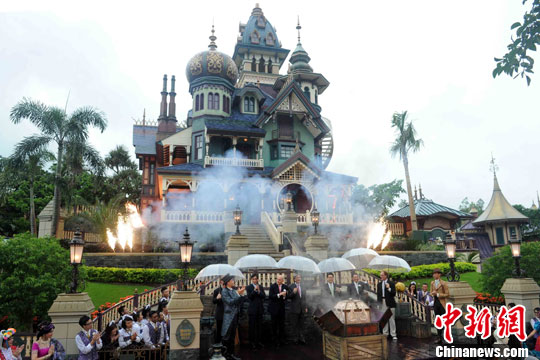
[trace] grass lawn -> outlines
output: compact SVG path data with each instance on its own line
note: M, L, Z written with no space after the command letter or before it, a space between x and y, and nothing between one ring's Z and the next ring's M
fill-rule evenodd
M84 291L88 293L93 302L94 306L97 307L108 302L117 302L122 297L133 294L135 289L138 289L138 293L142 293L146 289L152 289L156 286L151 285L137 284L116 284L93 282L87 282L86 287Z
M467 282L471 286L473 290L477 292L481 292L482 290L481 278L481 274L477 272L469 272L460 274L460 281ZM421 288L421 284L425 282L429 285L433 279L431 276L430 278L426 278L414 279L416 282L418 290ZM408 280L404 282L407 288L412 280ZM442 276L442 279L446 281L446 276Z

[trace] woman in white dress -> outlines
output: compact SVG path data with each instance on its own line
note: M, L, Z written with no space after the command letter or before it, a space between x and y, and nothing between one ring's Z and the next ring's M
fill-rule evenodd
M133 317L128 315L123 318L121 329L119 331L119 345L121 349L128 348L126 347L140 345L142 340L142 335L139 327L134 321Z

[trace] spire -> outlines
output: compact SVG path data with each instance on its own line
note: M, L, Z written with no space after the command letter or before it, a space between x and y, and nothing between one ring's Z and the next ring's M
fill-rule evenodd
M421 184L419 184L419 196L421 200L424 198L422 191Z
M291 55L290 62L292 65L292 71L296 73L297 72L311 73L314 71L309 64L310 60L311 60L306 50L302 47L300 34L301 26L299 20L299 16L296 28L298 32L298 41L297 45L295 49Z
M210 50L215 50L217 47L215 40L218 38L213 34L215 33L214 26L214 22L212 25L211 36L209 36L210 42L209 46L208 46Z
M167 116L167 93L168 95L167 88L167 75L165 74L163 78L163 88L161 93L162 97L162 99L160 107L160 114L158 119L165 119Z
M495 162L495 159L492 153L491 157L490 166L490 171L492 171L494 176L494 187L493 191L501 191L497 178L496 173L498 169L498 167Z
M300 34L301 26L299 20L299 14L298 16L297 20L297 24L296 28L298 32L298 44L301 44L301 38Z
M143 110L143 116L142 123L144 127L145 125L145 120L146 122L145 115L145 107Z
M260 8L259 3L256 3L255 6L252 11L251 16L258 16L263 15L262 9Z
M414 199L416 200L418 199L417 188L415 184L414 191Z
M176 120L175 111L176 113L175 95L176 97L175 88L175 75L172 75L171 82L171 91L169 94L169 103L168 118L171 120Z

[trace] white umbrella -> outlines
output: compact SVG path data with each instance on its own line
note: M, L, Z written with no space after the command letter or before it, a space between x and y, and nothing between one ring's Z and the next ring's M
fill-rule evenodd
M345 253L342 257L352 262L356 267L358 269L366 268L371 260L375 257L379 256L377 252L372 249L364 248L356 248L350 250Z
M337 272L341 271L354 270L356 269L354 265L348 260L343 258L339 258L333 257L335 258L329 258L318 263L319 270L323 273Z
M276 268L277 263L273 258L267 255L259 254L253 254L247 255L242 257L236 262L234 266L240 269L259 269Z
M368 265L368 268L375 269L383 270L396 269L403 270L406 272L412 271L409 265L406 261L401 258L395 256L386 255L382 256L374 257Z
M231 265L227 264L212 264L207 266L200 271L194 279L202 281L217 277L222 277L228 274L232 276L237 280L241 280L245 278L242 272L237 268Z
M290 255L283 258L277 263L277 267L297 271L315 273L321 273L316 263L312 260L306 257Z

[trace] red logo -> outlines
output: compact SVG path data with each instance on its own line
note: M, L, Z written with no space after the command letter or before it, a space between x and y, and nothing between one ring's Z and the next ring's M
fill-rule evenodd
M470 338L475 338L477 334L481 336L482 339L488 339L491 335L491 319L492 315L490 310L486 307L482 308L479 312L472 304L467 306L468 313L465 317L470 323L464 327L465 335Z
M443 315L438 315L436 316L434 324L437 329L444 329L443 336L446 342L451 343L453 342L453 339L451 331L451 326L453 326L462 315L461 309L455 307L450 303L446 303L446 313Z
M515 334L520 341L525 341L526 337L525 332L525 307L522 305L517 305L508 310L506 306L501 306L500 310L497 316L497 336L503 338L508 337Z

